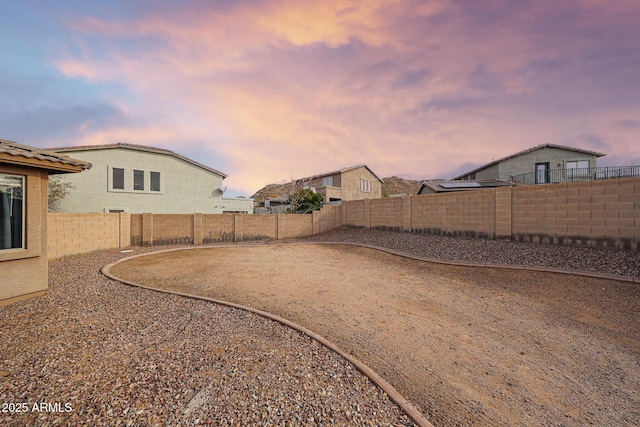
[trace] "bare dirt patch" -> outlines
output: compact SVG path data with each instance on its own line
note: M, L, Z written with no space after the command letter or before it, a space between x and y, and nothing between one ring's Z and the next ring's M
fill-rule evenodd
M640 417L640 286L628 283L558 274L490 268L454 267L413 260L370 249L337 245L269 245L253 247L220 247L166 252L132 259L112 267L111 273L124 279L153 286L226 300L278 314L321 334L373 368L402 393L436 425L639 425Z

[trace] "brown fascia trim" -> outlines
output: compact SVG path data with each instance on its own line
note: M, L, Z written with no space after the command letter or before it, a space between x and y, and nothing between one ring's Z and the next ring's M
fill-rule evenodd
M51 161L32 158L28 158L16 155L9 155L5 153L0 153L0 163L4 163L14 165L30 167L49 170L53 173L75 173L82 172L84 168L82 165L77 165L66 163L55 162Z

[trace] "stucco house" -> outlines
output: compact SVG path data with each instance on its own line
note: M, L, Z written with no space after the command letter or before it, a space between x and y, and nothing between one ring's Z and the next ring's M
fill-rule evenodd
M588 179L596 167L596 158L606 155L598 152L553 144L542 144L496 160L455 177L454 180L509 180L516 177L518 181L530 184L540 184L580 180L582 178Z
M90 163L58 154L19 144L12 141L0 140L0 305L43 294L48 286L47 241L48 181L49 174L76 173L91 168Z
M363 164L319 174L296 180L297 186L308 187L323 195L325 203L382 197L382 180L367 166Z
M114 212L176 214L183 213L198 213L253 212L253 200L245 198L223 198L224 189L223 180L228 176L224 173L167 149L124 143L114 144L53 148L47 149L55 153L68 154L93 164L93 168L82 176L70 176L67 180L75 187L60 203L59 210L63 212Z

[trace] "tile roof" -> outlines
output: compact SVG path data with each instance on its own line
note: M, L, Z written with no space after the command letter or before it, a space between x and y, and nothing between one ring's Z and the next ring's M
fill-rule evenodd
M296 181L308 180L337 174L350 171L356 169L363 167L367 169L372 174L382 183L382 179L377 176L366 164L360 164L358 165L352 166L329 172L323 173L318 174L307 177L296 179Z
M51 152L47 150L19 144L13 141L5 140L0 139L0 156L6 161L11 163L37 167L54 171L78 171L90 169L92 165L88 162L72 158L66 155Z
M179 154L171 150L137 144L124 143L120 142L121 143L97 145L75 146L65 147L47 148L49 151L58 153L63 152L76 152L92 150L110 149L114 149L118 148L157 153L162 154L169 155L177 158L225 178L229 175Z

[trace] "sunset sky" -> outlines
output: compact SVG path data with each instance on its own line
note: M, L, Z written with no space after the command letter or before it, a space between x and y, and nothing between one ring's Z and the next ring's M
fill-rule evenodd
M634 0L523 0L331 1L327 0L119 1L57 1L7 0L0 2L0 92L0 138L38 147L126 143L149 145L169 149L227 173L228 195L250 195L266 184L365 163L382 178L394 175L412 179L449 178L487 162L539 144L551 143L604 152L598 166L640 164L640 1Z

